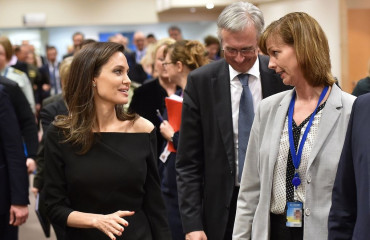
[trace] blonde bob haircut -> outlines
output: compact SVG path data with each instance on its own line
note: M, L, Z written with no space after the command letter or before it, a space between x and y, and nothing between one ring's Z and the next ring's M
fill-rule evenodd
M295 51L298 63L304 76L310 85L314 87L319 86L330 86L334 84L335 80L331 72L331 66L328 41L324 32L316 20L304 12L294 12L286 15L278 20L271 23L266 29L259 40L259 47L262 52L267 55L267 47L266 45L268 40L276 41L280 41L285 44L292 46Z

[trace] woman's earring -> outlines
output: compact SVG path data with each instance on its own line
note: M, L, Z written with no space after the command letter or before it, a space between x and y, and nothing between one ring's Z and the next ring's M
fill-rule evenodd
M96 87L96 83L94 81L93 83L93 87Z

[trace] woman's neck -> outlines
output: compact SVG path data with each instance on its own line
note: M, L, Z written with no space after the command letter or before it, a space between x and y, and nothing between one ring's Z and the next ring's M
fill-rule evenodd
M302 84L297 85L295 86L296 94L297 101L307 102L316 101L316 103L317 103L324 88L324 86L321 86L313 87L308 84L307 81L302 81ZM324 98L325 100L327 99L325 98ZM328 92L327 95L328 97Z
M190 72L190 71L187 66L184 66L183 70L180 75L179 83L178 84L184 92L184 90L185 88L187 83L187 79Z
M98 126L94 126L94 131L103 132L112 131L112 129L115 129L115 126L119 120L118 119L116 115L116 111L114 105L108 104L95 104L96 112L96 118L97 122L96 125Z
M159 82L163 89L164 88L166 91L168 96L169 96L173 95L176 91L176 84L168 81L168 79L165 80L160 77L159 78L158 77L159 81Z

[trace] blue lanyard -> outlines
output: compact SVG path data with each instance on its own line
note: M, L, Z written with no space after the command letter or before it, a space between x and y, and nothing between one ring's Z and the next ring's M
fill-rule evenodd
M301 160L303 148L304 145L309 131L316 113L318 107L325 96L328 90L328 86L326 86L323 90L319 98L318 104L317 105L314 111L311 115L310 119L308 123L299 146L298 153L296 153L296 151L293 138L293 128L292 124L294 108L295 102L296 92L294 91L291 102L290 101L288 116L288 129L289 137L290 149L294 167L295 167L295 173L293 178L292 183L295 187L298 187L301 183L301 181L299 177L298 170Z

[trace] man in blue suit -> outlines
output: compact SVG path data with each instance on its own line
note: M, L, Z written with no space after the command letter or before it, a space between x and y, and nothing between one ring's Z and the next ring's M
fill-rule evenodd
M15 114L14 110L7 94L4 89L4 85L0 85L0 168L0 240L18 240L18 226L26 222L28 215L28 206L29 202L28 197L28 176L27 172L26 159L23 151L21 134Z
M370 233L370 229L369 225L370 221L370 122L370 94L365 94L356 99L353 105L345 142L343 148L341 158L338 167L337 174L333 189L332 200L332 206L330 211L328 224L329 230L329 240L336 240L349 239L362 240L369 239Z

